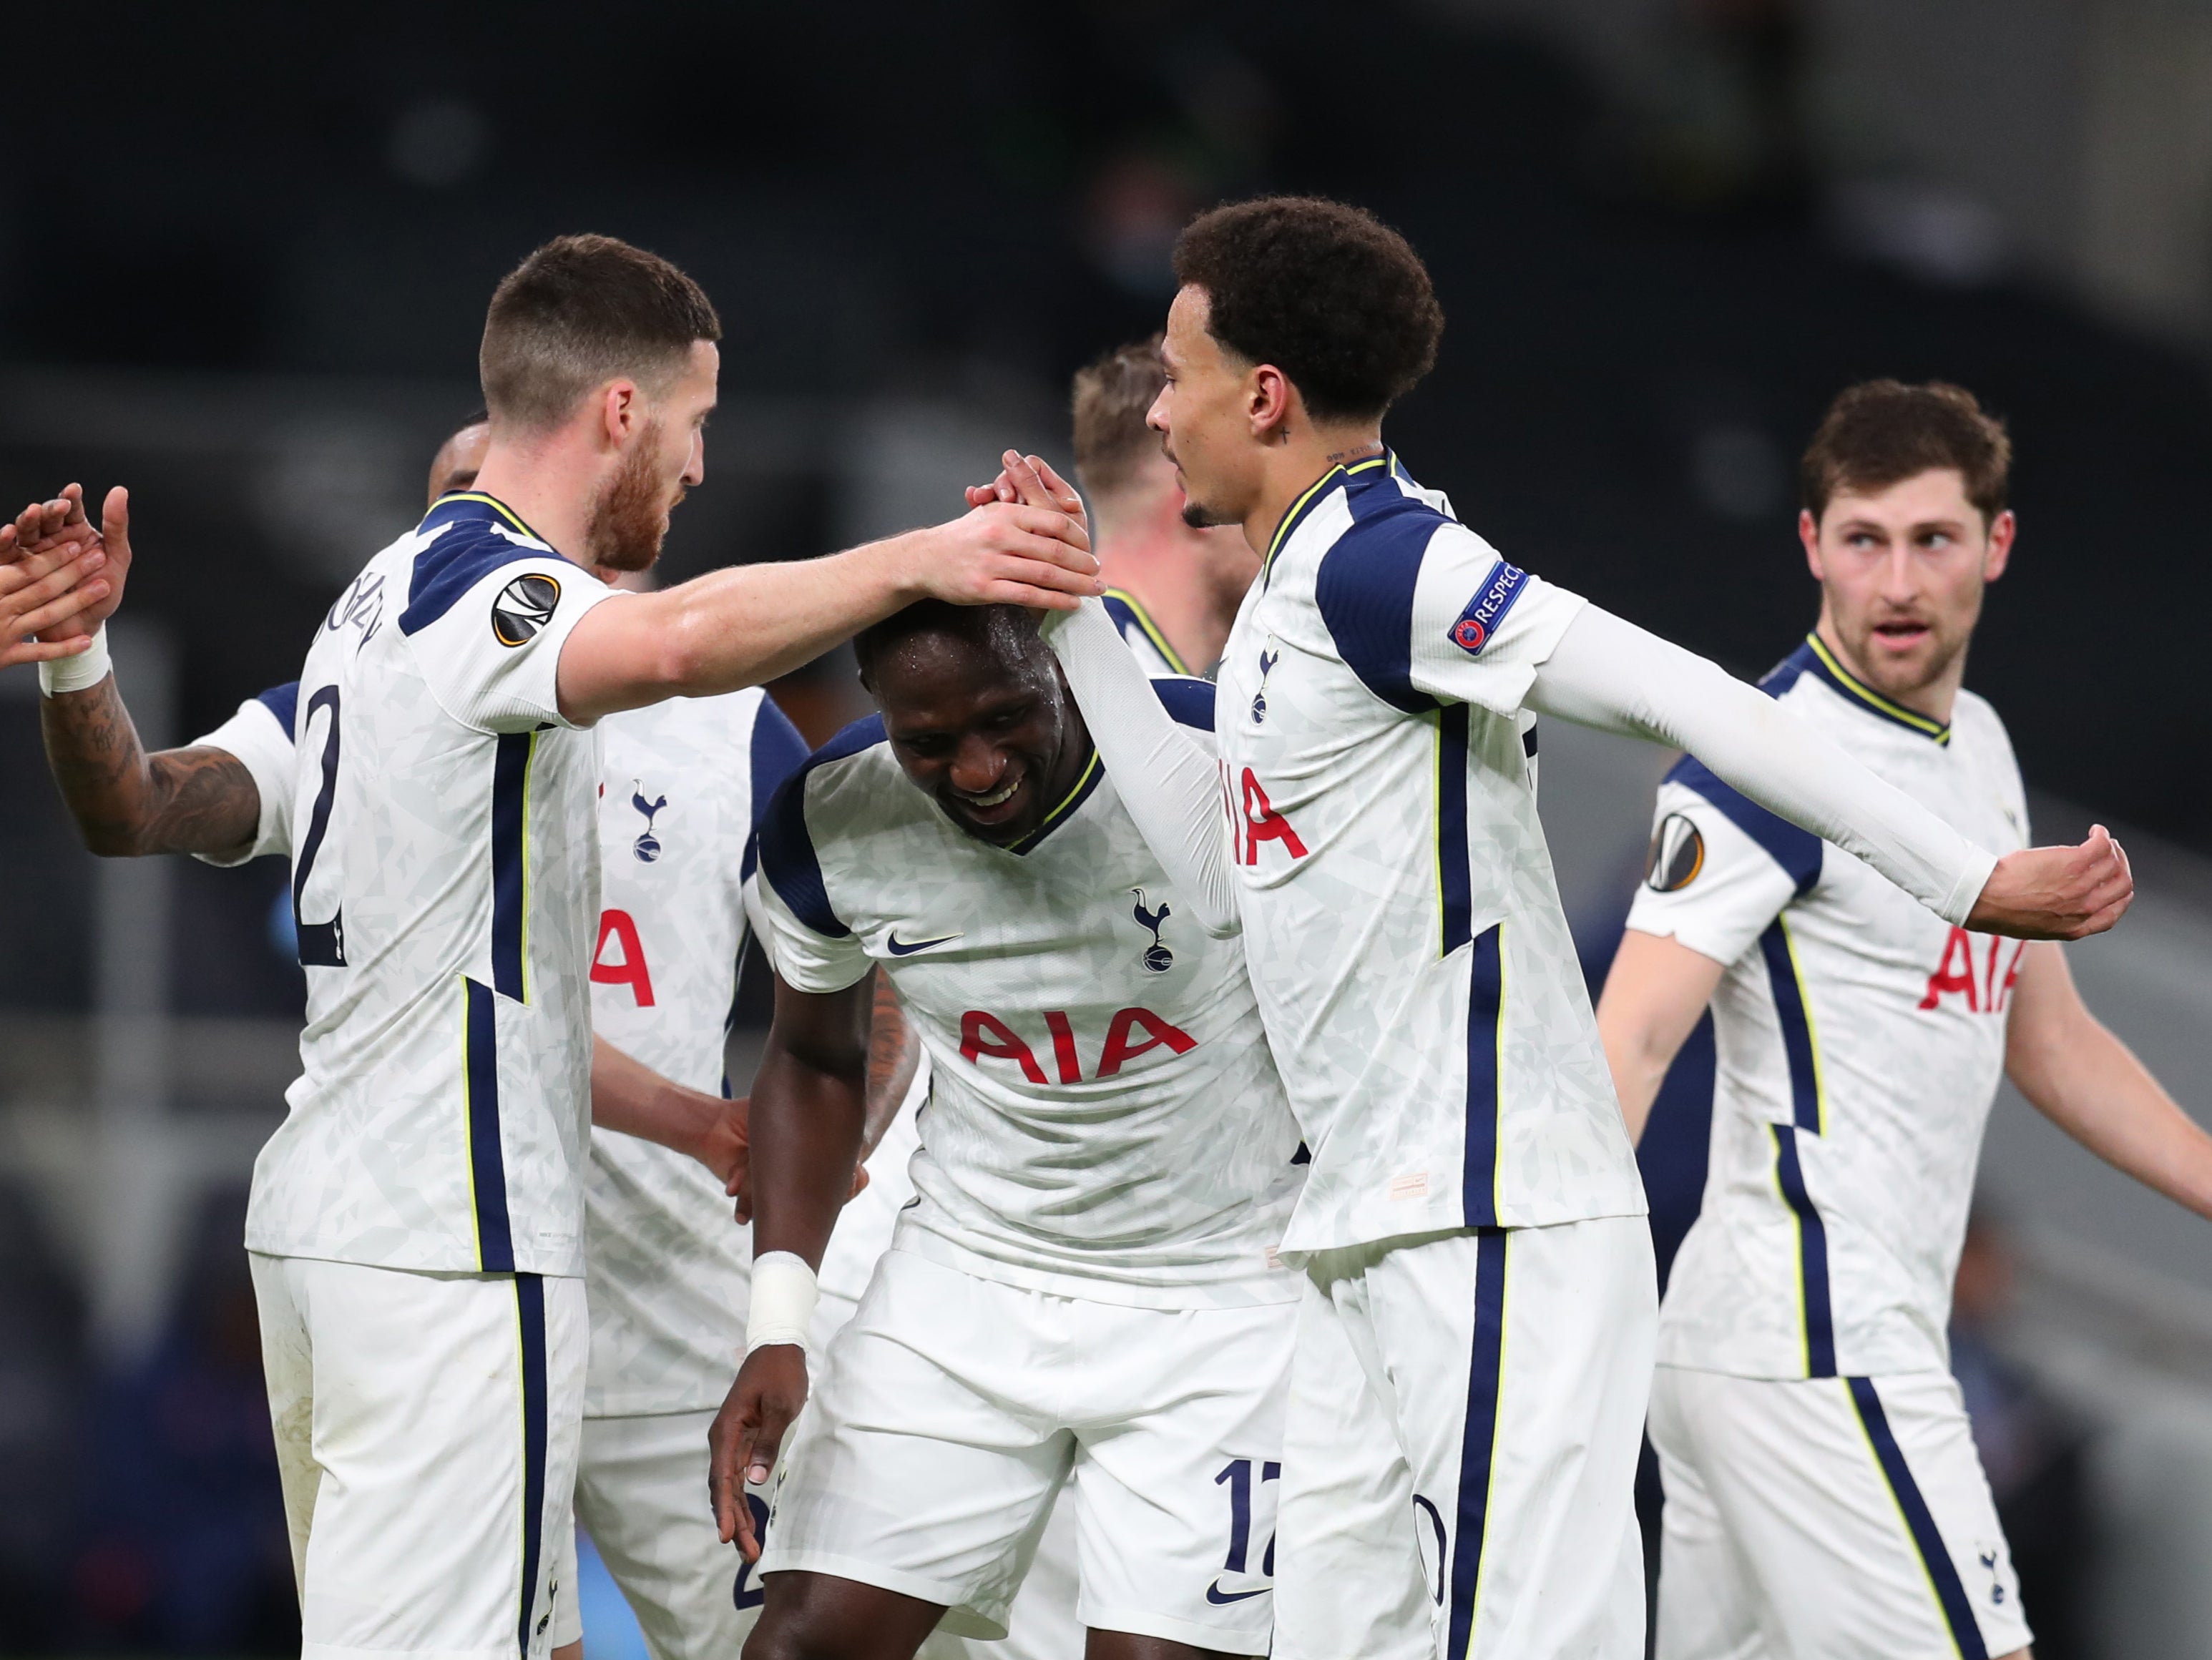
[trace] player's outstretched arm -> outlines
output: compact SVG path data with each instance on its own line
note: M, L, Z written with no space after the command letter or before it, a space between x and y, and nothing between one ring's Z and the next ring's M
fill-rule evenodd
M111 672L81 689L52 691L40 700L41 731L51 771L89 851L108 857L176 851L230 860L241 857L255 841L261 815L258 787L246 764L223 749L204 746L146 753ZM131 561L128 491L118 486L106 500L100 531L93 531L84 513L82 488L72 483L58 498L29 506L0 532L0 585L9 573L73 557L103 573L85 585L82 607L46 625L53 657L82 653L94 645L92 635L118 603Z
M1920 804L1881 780L1819 732L1717 666L1592 605L1577 615L1536 676L1528 702L1540 712L1686 748L1728 784L1759 805L1859 857L1951 923L2017 937L2071 940L2105 930L2115 924L2132 898L2132 879L2116 845L2100 831L2077 849L2031 849L1996 859Z
M2084 1006L2060 946L2046 942L2028 945L2021 963L2008 1028L2006 1063L2008 1075L2027 1100L2061 1129L2105 1161L2198 1214L2212 1219L2212 1138L2172 1099L2134 1054Z
M743 1493L744 1483L764 1481L808 1390L804 1337L814 1306L814 1277L852 1181L866 1131L872 989L868 977L836 993L799 991L777 977L775 1013L751 1097L750 1130L755 1205L752 1300L744 1360L710 1432L710 1488L720 1536L757 1560L760 1545Z
M665 1077L599 1036L594 1038L592 1074L592 1120L595 1126L635 1136L697 1160L726 1183L738 1181L747 1154L746 1103L689 1088Z
M962 604L1007 603L1063 609L1103 591L1084 528L1059 511L994 501L947 524L898 536L818 560L732 567L664 591L592 609L562 645L557 684L560 712L579 724L674 696L707 696L760 683L802 665L866 627L920 599L935 597Z
M1673 938L1626 929L1595 1009L1598 1027L1632 1142L1640 1142L1652 1105L1677 1054L1705 1011L1726 968L1721 964Z
M1087 598L1075 609L1046 615L1043 632L1059 660L1103 765L1149 848L1191 907L1194 919L1211 937L1227 937L1241 927L1217 758L1170 718L1100 602ZM1080 498L1042 458L1006 451L1003 471L993 485L969 488L970 501L1012 494L1029 506L1050 506L1076 519L1084 517Z

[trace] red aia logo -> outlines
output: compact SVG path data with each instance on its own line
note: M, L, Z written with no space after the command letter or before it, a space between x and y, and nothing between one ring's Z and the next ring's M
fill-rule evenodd
M1161 1017L1142 1008L1125 1008L1112 1015L1092 1079L1098 1081L1115 1076L1127 1062L1164 1045L1177 1056L1194 1049L1197 1040ZM961 1054L973 1064L981 1057L1017 1062L1029 1082L1043 1087L1049 1082L1033 1051L1006 1021L988 1012L970 1010L961 1016ZM1066 1013L1054 1010L1044 1014L1059 1084L1073 1084L1084 1081L1073 1027ZM1139 1041L1131 1041L1140 1027L1144 1035Z
M625 911L611 908L604 912L589 977L592 984L630 985L637 1007L653 1007L655 1001L645 953L634 920ZM622 954L618 960L609 960L608 947L611 940L618 945Z
M1985 964L1978 971L1974 959L1973 937L1960 926L1951 926L1938 966L1929 977L1919 1010L1936 1009L1942 996L1963 995L1969 1012L2003 1013L2016 979L2026 942L2011 941L2014 949L2001 981L1997 966L2006 940L1989 936Z
M1287 819L1281 815L1273 806L1253 770L1248 766L1242 772L1242 812L1231 803L1230 815L1237 861L1246 865L1256 864L1260 844L1268 841L1279 841L1293 860L1306 857L1308 850Z

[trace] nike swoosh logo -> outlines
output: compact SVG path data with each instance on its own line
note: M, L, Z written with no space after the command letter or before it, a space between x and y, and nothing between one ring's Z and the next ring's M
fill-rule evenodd
M1224 1592L1220 1590L1218 1580L1207 1587L1206 1600L1211 1604L1218 1606L1230 1604L1267 1594L1272 1590L1272 1586L1237 1592Z
M902 942L893 929L887 940L888 949L894 956L902 956L920 952L963 937L964 934L960 932L933 939L911 942Z

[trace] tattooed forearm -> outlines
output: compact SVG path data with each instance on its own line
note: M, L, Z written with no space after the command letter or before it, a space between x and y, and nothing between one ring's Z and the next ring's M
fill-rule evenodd
M106 857L180 851L234 857L252 845L259 820L258 791L245 765L222 750L208 748L169 750L147 755L112 676L93 688L40 700L42 732L51 771L89 850Z
M919 1065L920 1045L888 976L879 966L875 972L868 1059L866 1126L863 1160L871 1154L898 1112Z

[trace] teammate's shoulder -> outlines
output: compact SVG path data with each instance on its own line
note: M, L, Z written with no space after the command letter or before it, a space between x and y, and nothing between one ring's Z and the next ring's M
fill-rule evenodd
M526 639L551 616L568 582L599 585L590 573L573 564L495 499L473 493L461 493L440 499L410 536L393 546L404 558L406 586L398 625L402 635L413 635L439 621L479 582L514 564L532 563L537 568L516 575L499 603L512 620L495 624Z
M1151 682L1157 696L1171 718L1183 726L1211 732L1215 730L1215 704L1217 688L1213 682L1192 676L1164 676L1153 677Z
M744 863L749 872L755 865L794 915L817 932L835 938L848 932L829 899L822 858L825 836L834 842L838 824L851 815L837 810L846 786L856 785L866 798L896 800L902 797L875 787L879 781L868 776L886 761L895 768L881 715L872 715L848 725L811 754L777 785L767 807L757 814L757 827ZM830 825L817 821L817 813L827 808Z
M1784 819L1737 791L1692 755L1686 755L1667 773L1660 798L1662 815L1669 805L1668 792L1680 791L1700 799L1761 849L1791 880L1798 894L1808 894L1820 879L1825 858L1824 845L1818 836Z

